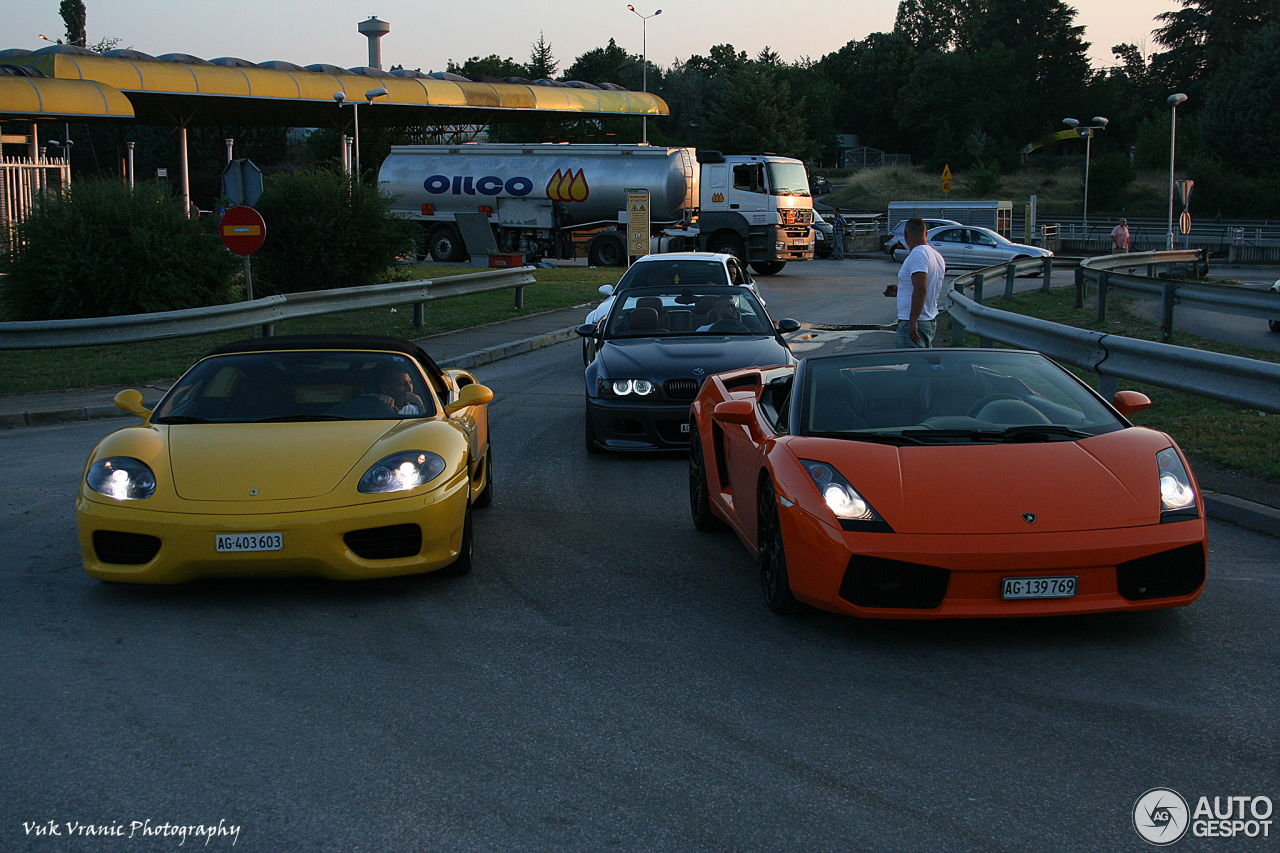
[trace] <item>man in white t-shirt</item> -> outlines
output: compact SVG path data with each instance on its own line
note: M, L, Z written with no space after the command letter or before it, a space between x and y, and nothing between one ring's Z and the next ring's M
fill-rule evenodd
M909 253L898 273L898 283L887 286L884 292L886 296L897 297L897 323L895 343L898 348L930 348L936 331L937 302L944 282L945 262L941 255L928 244L925 224L922 218L914 217L907 221L904 231L904 237Z

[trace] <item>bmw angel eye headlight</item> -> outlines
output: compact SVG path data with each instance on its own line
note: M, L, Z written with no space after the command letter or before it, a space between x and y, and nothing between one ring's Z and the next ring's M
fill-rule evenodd
M612 380L600 380L599 384L602 393L611 394L615 396L626 396L632 394L643 396L649 395L655 391L655 385L651 381L642 379L616 379Z
M149 498L155 493L156 481L154 474L148 466L140 460L129 457L110 457L94 463L90 468L86 477L86 484L94 491L117 500L139 500Z
M1172 448L1167 448L1156 454L1159 478L1162 517L1171 514L1178 516L1195 515L1196 501L1195 491L1191 484L1191 480L1176 451Z
M377 494L411 490L430 481L443 472L446 466L443 458L433 453L422 451L405 451L384 458L371 467L360 479L357 490L362 493Z
M855 521L878 521L882 519L869 504L833 467L825 463L808 460L800 460L817 486L827 506L837 518Z

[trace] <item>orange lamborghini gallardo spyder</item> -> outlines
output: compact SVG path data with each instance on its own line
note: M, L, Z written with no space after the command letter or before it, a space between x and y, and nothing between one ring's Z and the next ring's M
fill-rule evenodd
M796 365L741 370L715 375L704 383L691 411L690 499L693 522L704 531L726 523L756 556L766 603L776 612L794 612L806 605L863 617L916 619L1045 615L1152 609L1188 605L1201 593L1205 580L1207 545L1203 501L1185 458L1169 435L1131 424L1125 416L1151 405L1143 394L1123 390L1109 403L1068 372L1038 353L985 349L927 349L865 352L806 358Z

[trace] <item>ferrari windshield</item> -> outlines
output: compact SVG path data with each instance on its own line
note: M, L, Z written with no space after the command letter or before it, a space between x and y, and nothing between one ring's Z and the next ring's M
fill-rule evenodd
M606 336L615 337L774 335L772 325L762 306L747 289L726 287L703 287L675 289L651 288L632 290L619 294L610 314Z
M634 263L619 281L614 292L635 287L657 287L723 285L730 284L725 264L718 260L704 259L691 259L669 260L641 261Z
M1040 354L1008 351L960 350L904 350L806 359L804 366L799 415L801 433L903 444L925 443L1076 440L1123 428L1126 424L1070 374Z
M153 416L152 423L171 424L279 422L400 419L435 415L437 406L415 361L394 353L347 351L291 351L223 354L204 359L187 372L162 399Z

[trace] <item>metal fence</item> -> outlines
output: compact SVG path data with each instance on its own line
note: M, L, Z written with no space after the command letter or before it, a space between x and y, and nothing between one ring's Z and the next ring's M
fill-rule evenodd
M174 311L101 318L0 323L0 350L59 348L131 343L197 335L261 326L268 335L272 324L286 320L389 306L414 305L414 323L420 328L423 323L423 309L425 302L513 288L516 308L523 305L523 286L536 283L530 266L460 275L434 280L421 280L275 296L240 303Z
M1116 380L1123 379L1181 391L1274 414L1280 414L1280 364L1073 328L992 308L981 303L983 287L987 280L1011 282L1014 273L1031 271L1026 261L987 269L957 278L950 293L948 312L953 321L953 344L962 345L964 332L975 334L984 347L997 342L1013 347L1041 352L1057 361L1098 374L1100 392L1109 397L1114 393ZM1078 259L1052 259L1054 267L1077 266L1077 293L1081 278L1103 276L1105 293L1108 270L1098 267L1113 264L1128 265L1139 259L1154 266L1196 261L1196 253L1175 251L1092 259L1083 263ZM1280 311L1280 294L1264 294L1274 298L1274 307ZM973 287L974 297L964 296L963 288ZM1010 284L1005 296L1013 295Z
M60 190L70 185L71 178L69 161L64 158L46 159L36 162L23 158L4 158L0 163L0 236L5 242L5 247L12 248L14 226L28 215L34 208L40 194L50 190Z

